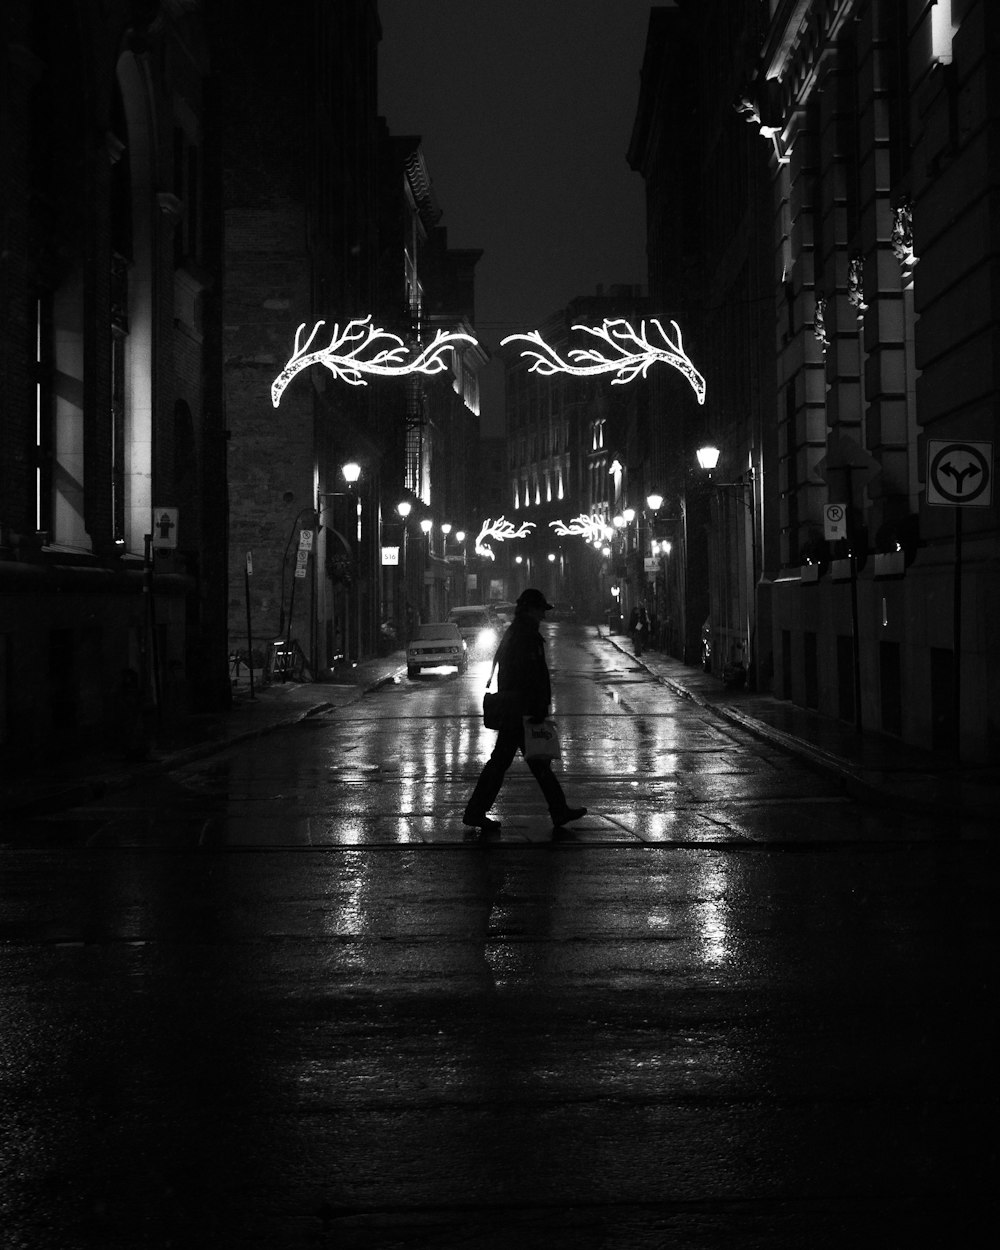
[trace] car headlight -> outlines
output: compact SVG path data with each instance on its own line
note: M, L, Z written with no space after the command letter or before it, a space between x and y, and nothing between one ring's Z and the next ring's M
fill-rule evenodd
M484 648L494 645L497 640L496 631L490 627L481 631L477 638L477 646Z

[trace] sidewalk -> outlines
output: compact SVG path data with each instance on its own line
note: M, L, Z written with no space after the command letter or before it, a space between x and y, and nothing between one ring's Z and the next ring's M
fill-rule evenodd
M335 680L327 683L291 682L262 686L257 674L254 696L251 700L248 675L234 687L232 707L224 712L189 717L152 748L148 760L131 763L112 750L100 750L54 766L50 774L39 772L0 778L0 817L38 815L91 800L166 773L183 764L219 752L236 743L292 725L305 718L358 701L368 691L394 679L405 667L404 653L400 651L383 658L363 662L337 672Z
M945 818L957 822L961 818L993 821L1000 801L1000 769L988 766L957 767L953 758L914 747L878 733L857 733L850 725L763 694L727 689L719 678L659 652L647 651L636 662L679 696L711 709L732 723L804 758L820 769L841 777L850 794L868 801L883 802L925 811L932 807ZM601 626L599 636L625 654L635 659L629 637L610 634Z

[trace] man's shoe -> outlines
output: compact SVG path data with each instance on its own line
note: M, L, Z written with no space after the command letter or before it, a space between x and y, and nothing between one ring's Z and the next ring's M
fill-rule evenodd
M553 826L558 829L567 824L577 821L586 815L588 810L585 806L578 808L568 808L557 817L553 816Z
M479 829L485 834L499 834L501 827L500 822L492 819L486 816L471 816L467 814L463 818L463 823L468 826Z

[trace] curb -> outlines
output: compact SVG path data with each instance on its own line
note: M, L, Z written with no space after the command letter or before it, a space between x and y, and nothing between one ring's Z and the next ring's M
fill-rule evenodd
M613 638L599 633L599 637L609 642L624 655L643 667L650 676L677 696L719 716L730 723L802 759L823 773L833 776L843 784L846 793L851 798L879 805L889 804L912 812L925 812L929 809L952 820L963 817L975 820L984 820L992 814L987 810L978 808L973 801L962 802L959 797L908 793L901 789L874 780L865 774L865 770L809 741L768 724L734 706L706 699L668 676L659 673Z
M728 705L708 700L669 677L657 672L609 636L605 638L622 653L639 664L660 684L671 690L676 696L714 713L740 728L809 761L822 770L865 788L873 794L884 798L884 791L870 784L846 761L796 736L777 729L756 718Z

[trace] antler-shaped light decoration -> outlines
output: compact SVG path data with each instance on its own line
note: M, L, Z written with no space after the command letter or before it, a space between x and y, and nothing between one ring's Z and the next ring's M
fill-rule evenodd
M495 522L488 518L484 522L475 542L475 553L482 557L495 560L495 553L484 541L489 538L501 542L511 539L518 539L526 537L535 526L534 522L523 522L518 528L501 516Z
M362 374L396 377L418 372L430 375L442 372L447 368L445 353L461 344L475 344L475 337L462 332L438 330L430 343L411 359L406 359L409 348L399 336L374 326L370 315L364 318L351 320L342 331L335 323L329 345L316 351L309 351L324 321L318 321L306 340L302 341L305 322L297 328L293 354L271 386L272 404L277 407L284 390L295 375L313 364L322 364L335 376L354 386L368 385Z
M676 321L671 321L675 336L672 340L658 319L650 319L649 325L657 331L662 343L651 342L647 330L647 321L642 319L638 332L625 319L605 319L600 328L577 325L572 327L604 342L614 355L606 356L598 348L574 349L568 352L569 361L562 359L556 351L543 340L539 331L509 335L501 341L501 346L514 341L528 342L531 346L520 353L524 358L535 358L530 370L546 376L561 372L577 376L591 376L607 373L617 374L612 384L625 384L640 375L644 377L656 361L671 365L686 377L701 405L705 402L706 382L684 351L681 331Z
M581 514L566 523L560 520L548 522L558 536L582 536L587 542L595 543L609 539L612 535L613 531L602 518L596 515Z

